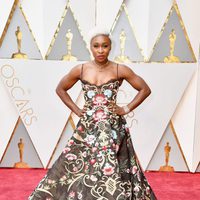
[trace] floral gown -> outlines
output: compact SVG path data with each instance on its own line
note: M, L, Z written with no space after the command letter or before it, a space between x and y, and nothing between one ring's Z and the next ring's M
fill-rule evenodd
M124 117L116 114L110 108L116 101L116 96L120 83L118 79L113 79L99 86L90 83L86 81L82 80L82 88L84 93L86 113L80 119L73 134L60 156L38 185L31 195L29 196L29 200L155 200L156 198L148 182L145 177L137 159L136 155L134 151L129 131Z

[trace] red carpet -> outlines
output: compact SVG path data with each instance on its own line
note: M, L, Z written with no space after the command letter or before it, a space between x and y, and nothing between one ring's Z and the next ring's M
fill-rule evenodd
M200 173L194 173L196 174L188 173L171 173L151 172L145 173L145 174L153 189L158 199L159 200L200 200ZM32 191L46 172L46 170L38 169L0 169L0 200L26 200L28 196Z

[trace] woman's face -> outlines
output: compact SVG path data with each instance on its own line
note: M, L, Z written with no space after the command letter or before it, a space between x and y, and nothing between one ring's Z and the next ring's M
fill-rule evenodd
M95 60L96 61L99 63L103 63L108 61L107 60L109 53L111 49L111 42L109 37L105 35L97 35L99 36L95 36L91 41L90 47Z

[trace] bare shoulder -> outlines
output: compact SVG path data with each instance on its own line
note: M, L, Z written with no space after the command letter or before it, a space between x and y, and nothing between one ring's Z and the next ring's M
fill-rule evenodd
M79 65L75 65L70 71L70 72L79 73L81 70L82 64L77 64Z
M135 72L128 66L127 66L123 64L119 64L118 67L119 76L123 79L124 78L125 79L130 76L136 76Z
M72 77L79 79L79 78L81 74L82 66L84 64L79 64L75 66L69 71L68 75L70 75Z

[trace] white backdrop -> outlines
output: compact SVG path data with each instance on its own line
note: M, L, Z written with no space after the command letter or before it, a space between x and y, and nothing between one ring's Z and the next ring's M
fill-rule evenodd
M199 152L200 148L199 105L199 81L198 68L200 24L198 8L200 4L199 0L183 1L176 1L180 15L177 15L179 22L185 27L174 25L177 33L177 38L181 39L181 34L187 42L176 48L179 55L189 49L190 60L185 63L178 63L166 64L160 61L159 53L154 58L154 62L148 61L153 53L169 47L169 40L161 36L167 34L164 23L173 23L168 17L173 4L173 0L128 0L123 2L119 0L71 0L68 5L72 11L77 27L72 26L72 32L76 28L81 36L75 43L86 44L79 51L88 50L87 35L88 31L96 25L104 25L111 30L113 26L127 28L133 32L127 35L128 45L133 44L133 39L129 38L131 34L137 44L126 48L143 55L145 59L138 62L137 58L132 59L133 63L126 64L145 79L152 89L152 94L140 107L136 109L134 118L139 122L134 124L133 119L127 115L127 120L130 127L134 145L142 167L147 170L158 170L160 165L164 165L164 146L168 140L171 146L170 163L177 171L188 171L195 172L200 160ZM1 0L0 15L1 22L0 27L0 62L1 74L0 89L1 93L0 104L0 147L1 167L11 167L20 159L12 153L17 151L17 139L23 136L27 154L24 154L24 160L28 162L31 167L49 167L59 154L66 143L65 141L72 135L72 131L78 119L74 114L68 121L71 112L60 100L55 93L55 88L61 78L75 65L85 60L73 62L59 61L61 59L45 60L46 53L51 51L51 47L59 32L58 24L62 27L61 18L68 20L67 15L66 0L49 1L31 1L25 0L17 2ZM11 55L5 52L16 52L17 47L14 32L19 22L23 35L23 52L27 53L30 60L16 60L8 59ZM125 81L120 89L118 100L118 104L127 104L136 93ZM80 83L70 90L73 100L82 105L82 97L78 98L81 91ZM113 29L113 34L117 43L118 29ZM123 14L127 20L125 24L119 17ZM34 157L34 162L30 163L29 158ZM125 3L125 10L123 8L121 3Z

